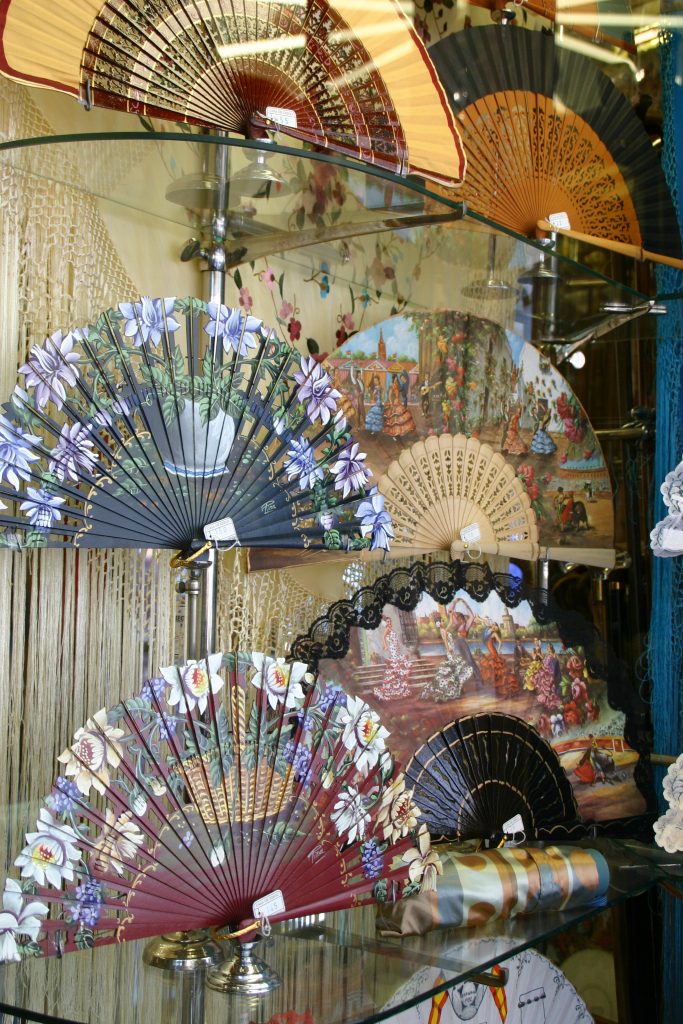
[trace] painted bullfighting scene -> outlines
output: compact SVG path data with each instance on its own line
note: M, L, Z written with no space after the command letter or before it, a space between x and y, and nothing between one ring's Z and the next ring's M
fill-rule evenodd
M519 716L535 727L554 749L573 787L582 817L589 822L643 814L646 803L632 776L639 756L623 739L624 716L608 705L606 681L590 674L583 649L565 647L554 623L540 625L526 600L509 609L494 591L484 601L476 601L462 589L447 605L441 605L425 592L412 612L385 605L380 626L372 630L352 628L349 653L340 661L321 661L319 672L337 680L345 690L361 697L385 720L391 719L392 751L404 764L429 735L450 721L481 711L495 711Z
M503 454L523 483L537 517L542 546L612 550L613 527L612 496L609 475L598 440L583 409L567 382L537 348L491 321L452 310L398 315L351 337L324 364L355 437L361 442L377 477L406 448L422 437L446 432L476 437Z

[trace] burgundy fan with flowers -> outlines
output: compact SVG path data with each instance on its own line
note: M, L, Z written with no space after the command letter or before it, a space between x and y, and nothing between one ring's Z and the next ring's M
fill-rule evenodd
M59 758L63 769L15 861L18 877L6 880L0 921L0 959L15 960L176 931L207 928L254 931L257 919L273 920L353 906L368 900L408 894L433 885L439 862L404 781L386 747L389 734L374 711L327 679L314 682L305 665L253 654L216 655L163 669L159 678L148 680L138 695L89 719Z

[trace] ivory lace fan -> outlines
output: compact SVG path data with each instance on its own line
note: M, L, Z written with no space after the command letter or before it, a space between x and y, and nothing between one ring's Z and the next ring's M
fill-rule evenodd
M392 518L395 535L393 552L414 553L447 550L453 558L461 555L468 547L486 554L495 554L532 560L538 557L539 548L536 518L522 481L517 477L515 468L489 446L465 435L444 433L417 442L399 456L378 483L378 490L385 500L385 509Z
M514 715L481 712L455 721L436 732L417 750L406 768L406 775L431 833L461 840L476 838L500 842L505 834L524 833L527 839L541 838L550 834L554 825L570 825L578 821L578 809L571 785L554 751L532 726ZM518 825L503 828L518 815Z
M416 808L385 745L389 734L369 707L329 681L314 683L305 666L254 653L217 655L161 670L161 677L146 681L138 695L88 720L59 759L63 767L16 862L21 878L6 880L0 927L0 961L43 955L185 929L246 926L260 915L257 901L279 891L278 904L265 915L271 920L347 907L394 893L406 895L433 881L438 862Z
M305 0L204 0L188 3L183 0L60 0L48 6L35 0L5 0L1 29L0 69L14 79L70 93L94 104L231 131L252 138L264 138L266 129L281 131L314 144L341 151L402 174L413 172L452 186L462 181L465 165L462 147L446 100L425 49L397 0Z
M679 259L681 250L674 209L658 158L642 125L626 99L590 59L555 45L553 38L545 33L492 25L454 34L434 44L429 50L461 129L469 164L467 182L462 195L475 211L526 236L535 237L538 221L560 212L566 213L572 230L612 241L630 243L655 253Z
M0 416L0 497L2 504L0 544L7 546L61 545L175 548L190 552L210 540L244 544L339 548L388 545L392 524L370 486L363 453L352 439L327 374L310 358L301 356L249 313L196 299L145 299L103 312L95 324L63 335L60 330L32 349L19 371L19 384Z

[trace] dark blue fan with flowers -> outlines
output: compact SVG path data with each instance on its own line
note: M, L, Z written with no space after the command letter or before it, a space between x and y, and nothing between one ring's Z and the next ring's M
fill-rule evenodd
M172 548L191 553L209 541L250 546L313 547L335 550L387 549L393 536L391 520L365 466L365 454L351 435L328 374L311 358L303 356L247 312L193 298L141 299L102 313L93 325L58 333L33 346L19 372L19 382L0 416L0 545L14 547L63 545Z

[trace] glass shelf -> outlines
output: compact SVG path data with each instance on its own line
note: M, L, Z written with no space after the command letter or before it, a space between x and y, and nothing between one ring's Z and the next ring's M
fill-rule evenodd
M168 132L99 132L10 140L0 143L0 168L13 169L20 187L38 179L73 190L98 201L166 224L192 228L198 235L209 230L212 216L219 208L227 213L229 267L241 266L259 258L287 252L290 262L313 246L379 232L410 233L413 248L438 224L457 230L457 244L465 243L468 269L489 294L501 282L512 287L550 277L548 242L521 237L467 210L456 194L435 193L416 180L406 179L346 158L295 147L222 136ZM633 260L615 255L602 248L558 237L551 245L559 291L581 292L581 323L560 325L564 333L574 334L590 323L605 319L604 305L633 306L654 296L654 276ZM497 237L503 250L493 265L488 239ZM510 250L510 275L497 276Z
M62 960L32 960L0 967L0 1012L22 1012L29 1019L40 1019L40 1014L71 1022L141 1024L156 1019L168 1024L221 1024L225 1022L265 1024L278 1015L299 1014L290 1020L312 1024L359 1024L380 1021L482 972L513 955L643 892L662 878L681 878L679 859L654 848L611 840L586 840L582 845L599 847L609 859L611 872L610 890L603 901L567 912L545 912L469 929L443 929L418 937L382 939L375 931L375 910L371 907L301 919L277 925L259 953L280 976L282 985L267 996L248 999L216 992L206 987L203 971L184 977L143 965L142 960L143 940L68 955Z
M301 347L328 353L349 334L404 310L451 308L489 319L544 348L559 366L577 349L602 340L620 343L629 337L628 321L651 310L655 276L631 260L563 237L545 243L520 237L470 212L453 195L437 194L421 184L348 159L294 147L212 135L139 132L101 132L0 142L0 173L4 194L17 199L5 211L17 244L40 273L61 257L74 266L72 294L65 297L72 318L49 327L78 327L110 305L142 295L206 295L206 272L217 250L226 265L225 300L228 305L242 304ZM104 229L136 291L131 294L111 285L102 307L88 297L92 282L96 281ZM32 328L43 337L48 324L34 304L36 281L21 302L30 307Z

